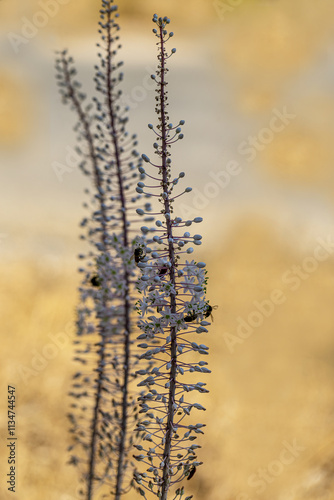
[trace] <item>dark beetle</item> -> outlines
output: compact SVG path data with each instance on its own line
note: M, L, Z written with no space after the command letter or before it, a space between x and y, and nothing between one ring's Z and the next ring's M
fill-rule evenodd
M194 466L193 466L188 475L187 480L190 480L194 475L196 471L196 467Z
M192 322L196 320L198 316L198 314L193 311L191 311L184 317L184 321L187 322Z
M209 303L208 305L207 303L206 308L204 315L206 318L210 316L212 313L213 308Z
M134 257L136 264L137 264L143 260L145 258L146 254L142 248L140 247L136 247L134 251Z
M162 277L167 273L168 269L167 267L164 267L160 268L160 269L158 273L158 276L161 278Z
M101 280L99 276L98 275L94 275L91 279L90 281L91 285L95 287L99 287L101 284Z
M212 306L208 303L206 306L206 308L204 314L205 318L209 317L210 316L211 316L211 320L213 321L213 317L212 313L213 309L215 309L219 306Z

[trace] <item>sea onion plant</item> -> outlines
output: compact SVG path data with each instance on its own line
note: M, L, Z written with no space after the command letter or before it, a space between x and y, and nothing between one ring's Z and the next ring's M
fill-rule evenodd
M133 479L132 443L136 434L133 430L137 419L136 398L132 393L131 382L136 376L138 357L134 343L137 317L134 311L137 291L135 287L139 249L143 238L134 236L139 232L132 228L138 217L135 210L142 195L135 192L135 185L138 180L137 166L142 163L135 149L137 138L126 133L127 115L121 104L122 92L118 89L123 76L119 69L122 63L116 60L119 47L119 29L117 7L112 0L102 0L99 23L101 40L99 44L99 62L95 69L95 81L98 98L94 96L93 103L86 105L86 97L81 91L73 61L66 51L60 52L56 59L57 78L63 102L71 106L78 118L76 129L81 147L76 149L82 157L81 168L91 181L90 204L85 204L89 212L82 222L86 234L80 237L88 241L87 254L80 256L85 264L79 269L83 274L78 312L75 360L81 365L74 377L71 395L74 400L71 406L70 420L73 443L70 448L72 454L70 462L79 467L81 480L84 484L79 493L87 500L93 500L100 485L107 485L112 497L117 500L128 490ZM145 203L145 212L150 211L150 203Z
M184 137L180 129L184 124L183 119L175 126L168 120L167 61L176 50L167 51L166 43L174 34L166 29L170 22L167 17L161 18L154 14L153 21L156 26L153 31L158 40L158 70L151 78L156 81L156 112L158 116L158 125L147 125L157 137L153 147L157 159L151 161L144 153L142 158L149 168L148 172L140 165L139 171L145 178L138 183L137 192L158 197L162 211L153 215L162 218L157 220L153 238L157 248L145 247L140 264L142 274L138 284L141 296L138 302L138 311L143 315L138 324L142 332L139 337L139 347L145 351L140 358L152 362L153 366L137 372L144 378L138 385L143 389L139 398L141 408L140 413L145 416L137 425L143 441L134 445L138 452L134 455L140 468L135 474L138 492L147 499L152 494L162 500L168 500L171 487L186 478L190 480L201 463L196 457L199 446L196 442L198 435L203 433L203 424L196 422L193 410L205 410L197 401L196 393L207 393L206 384L196 380L198 376L209 373L205 359L208 354L208 347L197 340L198 334L206 334L212 309L205 296L207 281L205 263L187 259L194 250L189 244L200 245L202 237L198 234L191 235L185 228L202 221L201 217L185 221L174 215L174 200L182 194L190 192L191 188L187 187L182 193L175 194L180 179L186 175L182 172L173 179L172 172L171 146ZM179 486L172 494L174 499L184 497L184 486ZM147 226L141 226L144 236L151 231ZM136 213L146 217L146 212L139 208Z

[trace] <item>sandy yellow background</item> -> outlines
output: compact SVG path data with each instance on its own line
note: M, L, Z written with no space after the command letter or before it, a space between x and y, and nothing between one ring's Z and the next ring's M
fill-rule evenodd
M120 6L126 73L125 92L130 98L131 131L137 130L141 152L150 152L153 140L145 124L153 120L154 93L144 85L155 59L154 39L151 35L151 15L155 12L172 17L177 53L170 64L170 110L175 120L186 119L185 140L175 148L175 171L185 171L194 192L178 205L181 215L203 215L204 242L197 255L208 262L210 302L217 305L211 330L205 342L211 346L210 396L204 397L206 432L200 453L204 463L187 487L197 500L329 500L334 498L334 264L333 249L320 261L310 261L320 242L334 241L334 5L332 0L273 0L215 1L120 0ZM95 50L98 1L66 1L34 36L14 50L10 34L21 34L27 19L31 21L41 9L40 1L0 0L0 180L1 364L0 420L1 428L0 471L1 498L24 500L75 500L78 483L76 471L66 464L68 393L73 368L71 343L78 281L76 254L80 251L78 222L82 214L84 180L66 155L74 143L72 115L60 105L53 79L54 50L69 46L77 58L81 78L90 93ZM6 385L15 385L17 393L18 478L16 495L6 492ZM286 108L293 118L249 159L241 145L251 137L262 135L276 112ZM256 325L248 327L244 339L238 333L238 325L258 309L255 304L267 301L276 289L285 299ZM280 461L287 444L298 450L288 464ZM70 170L59 180L55 172L55 162L66 163ZM226 177L230 161L237 163L237 174ZM297 288L286 278L301 272ZM45 352L52 353L51 359L45 359ZM218 184L217 177L228 181ZM64 341L57 346L55 337Z

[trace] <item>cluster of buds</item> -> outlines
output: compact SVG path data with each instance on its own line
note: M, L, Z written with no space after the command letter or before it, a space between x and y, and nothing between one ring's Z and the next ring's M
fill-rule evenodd
M139 492L144 498L150 491L162 500L166 500L171 486L186 478L190 480L201 463L197 458L197 450L200 446L195 443L197 436L203 433L204 425L195 421L192 410L206 410L192 393L206 393L205 382L193 380L195 376L209 373L207 366L208 347L197 340L196 336L207 333L212 309L206 298L207 277L204 263L191 260L188 256L194 252L194 246L201 244L202 237L199 233L191 235L187 228L202 221L201 217L185 221L174 215L173 201L183 194L190 192L191 188L187 187L179 194L175 193L180 180L186 175L182 172L174 179L172 173L171 145L183 138L182 127L185 123L183 119L175 126L169 122L166 74L168 70L166 62L176 50L166 51L166 42L174 35L165 28L171 22L167 17L163 18L154 15L153 20L156 26L152 31L158 39L158 70L152 77L156 82L156 112L158 116L158 126L148 125L157 137L153 146L157 161L152 161L146 154L142 155L143 162L151 166L148 173L142 164L138 169L142 177L137 186L137 192L158 198L162 210L154 214L157 218L153 230L143 225L140 230L145 237L150 233L150 240L146 239L138 264L142 273L138 286L141 295L136 307L141 315L138 325L142 332L138 338L140 348L144 350L141 359L151 362L152 366L136 371L142 379L137 386L143 388L139 398L142 417L137 426L143 442L134 446L140 452L134 456L136 460L145 465L145 470L135 472L135 478ZM183 498L184 487L175 490L175 498ZM142 209L137 209L138 215L144 217L148 214Z
M83 275L78 312L75 360L81 365L74 377L71 393L73 401L69 415L73 440L70 462L79 468L83 487L80 494L88 500L94 498L99 487L110 492L116 500L127 490L133 479L132 445L136 435L133 431L137 417L137 389L130 386L136 375L138 357L135 341L137 334L135 303L138 270L134 256L135 250L145 240L138 229L139 218L135 211L143 196L135 191L136 184L142 176L136 170L143 163L136 150L137 138L126 131L127 115L121 104L121 91L117 88L124 77L120 70L122 63L117 61L117 52L120 47L117 6L113 5L113 0L102 0L99 27L101 39L99 45L99 63L95 68L96 97L87 105L86 96L81 90L81 85L76 79L76 71L73 60L65 51L60 52L56 61L57 79L63 102L70 105L79 118L76 127L80 147L76 148L82 159L80 166L82 170L90 179L91 189L86 191L91 200L84 204L88 212L81 225L86 233L80 237L88 242L87 254L78 256L83 260L80 270ZM146 212L150 212L150 202L143 203ZM145 219L152 222L152 215Z

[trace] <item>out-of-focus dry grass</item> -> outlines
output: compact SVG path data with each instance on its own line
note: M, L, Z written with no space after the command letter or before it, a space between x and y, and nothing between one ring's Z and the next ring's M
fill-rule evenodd
M332 1L326 0L316 5L312 1L296 0L279 0L258 2L242 2L240 6L226 16L221 31L223 42L220 48L224 70L228 68L235 86L236 100L242 113L254 116L262 114L264 118L263 127L267 126L266 120L272 109L285 107L297 117L259 154L258 168L274 180L291 182L298 186L311 185L332 196L333 188L332 168L334 156L332 143L334 102L331 91L326 87L327 75L318 77L323 83L322 92L314 89L312 81L304 88L300 83L300 93L289 95L289 88L296 84L301 73L311 71L312 65L326 66L332 41L334 5Z
M334 298L334 259L327 259L294 293L282 281L282 274L313 253L297 254L283 242L263 219L241 222L226 242L217 243L213 253L206 255L211 276L209 293L212 303L220 305L214 314L214 323L206 340L211 348L210 364L213 373L208 379L211 395L201 398L208 409L204 417L207 427L201 454L205 464L187 486L200 498L207 500L232 500L242 493L252 499L330 499L333 488L331 463L334 455L334 401L332 381L334 373L334 314L332 306ZM70 341L37 376L21 377L22 368L32 368L32 358L51 342L48 334L64 332L71 336L70 324L74 319L77 276L69 269L52 270L33 262L3 265L1 272L6 287L1 292L2 341L1 378L2 382L1 417L2 436L5 432L5 397L7 383L15 385L17 390L17 406L19 470L18 499L72 500L77 484L75 470L66 465L67 425L65 415L68 405L66 395L73 370ZM253 301L267 299L274 288L280 288L287 298L243 344L236 345L234 353L229 352L223 333L236 333L236 317L246 318L254 308ZM278 458L286 440L291 443L295 440L304 449L292 464L286 467L259 495L247 483L249 476ZM1 461L2 472L5 463L3 451ZM126 498L136 498L133 493Z
M333 325L334 315L330 305L334 294L333 259L328 259L294 291L282 282L282 276L294 265L301 265L304 258L313 254L312 248L302 255L290 249L263 220L242 222L224 250L217 250L212 266L212 291L222 305L215 315L212 363L215 373L211 397L213 421L209 422L208 437L211 447L204 446L208 454L207 467L210 472L210 448L217 458L215 481L208 481L210 494L204 498L236 498L237 490L253 498L270 498L291 499L306 498L333 498L327 495L334 489L320 473L332 461L334 444L332 383L333 375ZM236 333L236 317L246 318L255 308L253 302L268 299L272 290L278 288L286 295L286 302L276 307L274 313L241 344L236 346L233 355L228 351L221 337L223 332ZM306 448L295 462L284 470L261 494L247 484L248 477L278 458L284 440L294 440ZM306 482L319 475L319 481L312 490ZM215 275L214 271L221 262L224 269ZM222 444L217 449L217 441Z
M211 4L200 0L185 1L181 3L176 0L162 0L158 3L154 0L145 0L145 2L140 2L136 0L127 0L124 2L114 2L119 6L119 10L123 17L135 19L135 23L132 29L136 30L136 25L141 20L149 18L156 12L160 15L174 16L176 24L185 24L185 20L191 18L191 24L193 28L202 24L215 17L215 12ZM80 34L95 33L98 14L101 4L101 0L82 0L80 3L72 1L62 4L59 3L59 9L54 5L53 10L57 9L57 14L50 16L47 29L58 35L68 36ZM41 0L30 0L22 3L13 1L3 0L3 5L0 7L3 21L17 18L17 26L20 27L20 15L24 16L31 21L36 12L41 11Z
M224 61L233 71L233 75L240 93L240 103L245 111L257 112L274 106L286 84L288 78L295 76L322 52L326 50L326 45L331 37L333 22L333 3L329 0L325 0L315 8L314 3L310 1L298 0L291 2L287 0L242 2L239 8L235 8L230 14L225 16L221 31L225 41L220 48Z
M58 272L34 262L12 262L1 268L2 281L6 284L1 290L2 344L1 355L1 436L7 436L7 424L5 416L6 404L7 384L16 386L17 396L16 414L18 443L17 449L18 457L18 480L17 499L48 498L67 499L60 494L73 492L71 477L64 465L66 460L65 450L67 441L66 420L68 383L71 370L71 340L68 333L74 318L76 276L63 270ZM48 334L55 334L67 332L67 342L64 348L57 348ZM4 448L1 453L1 472L3 478L8 471L5 459L6 455ZM42 353L46 345L52 345L56 350L46 351L49 356L57 355L52 359L46 360ZM2 495L7 490L2 486Z
M5 71L0 71L0 146L5 148L8 147L16 147L18 143L26 142L28 138L27 130L29 130L29 112L28 108L29 100L24 93L24 85L17 76Z

